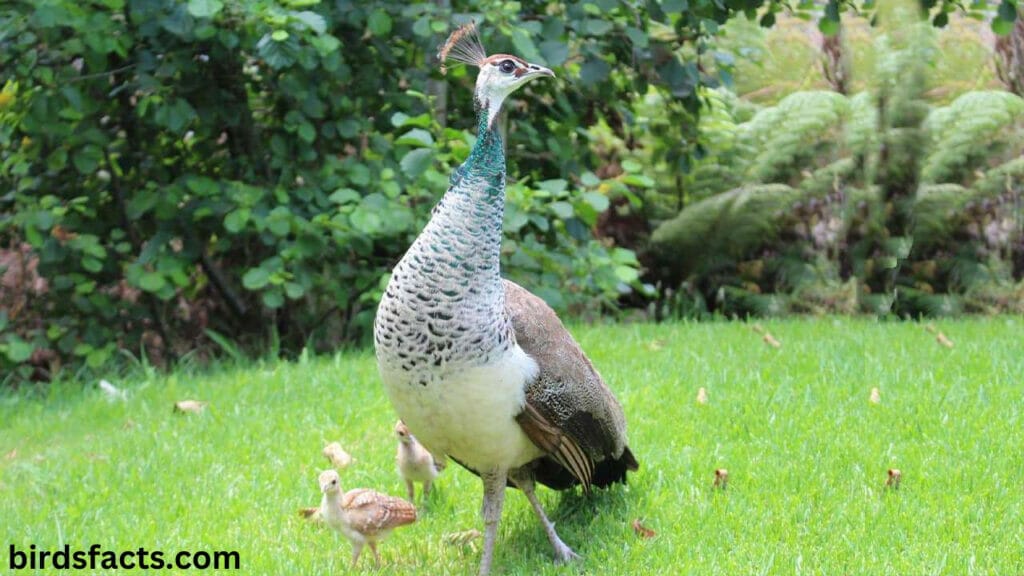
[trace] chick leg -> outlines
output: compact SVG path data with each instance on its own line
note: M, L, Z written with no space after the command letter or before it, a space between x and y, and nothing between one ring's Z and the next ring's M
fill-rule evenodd
M426 480L424 483L422 495L423 499L425 500L429 494L431 490L432 482L431 480Z
M380 556L378 551L376 542L370 541L369 545L374 555L375 561L375 567L379 569L380 567Z
M550 542L553 546L557 563L564 563L581 558L561 540L555 530L554 524L547 517L537 497L534 489L535 485L533 479L527 474L519 472L513 472L511 476L514 483L519 487L526 497L544 528Z
M361 553L363 547L363 543L357 543L353 542L353 547L351 567L354 569L356 566Z
M412 480L405 480L406 484L408 497L408 502L415 502L415 486Z
M507 476L507 470L495 470L497 471L485 472L480 474L484 484L482 514L485 524L484 545L479 574L485 576L489 574L493 558L498 526L501 516Z

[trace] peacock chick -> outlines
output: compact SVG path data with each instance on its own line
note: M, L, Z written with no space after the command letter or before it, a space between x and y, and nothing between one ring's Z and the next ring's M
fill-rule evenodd
M438 463L430 452L420 444L404 423L400 419L396 424L394 429L398 442L396 457L397 467L406 485L409 502L415 502L415 483L423 483L423 490L422 494L424 499L429 495L433 481L444 467L443 461Z
M374 555L376 567L380 567L380 559L377 544L389 536L395 528L413 523L416 519L416 509L414 505L402 499L393 497L368 489L353 489L342 494L339 475L335 470L326 470L319 475L319 484L323 496L320 508L320 515L325 523L333 529L343 534L352 544L352 568L356 566L363 547L368 544Z

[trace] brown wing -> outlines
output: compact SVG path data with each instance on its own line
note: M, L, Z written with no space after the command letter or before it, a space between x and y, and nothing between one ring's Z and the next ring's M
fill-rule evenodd
M513 282L506 280L506 309L512 320L517 341L521 348L539 364L539 376L527 386L526 396L527 404L517 420L529 438L589 491L591 484L605 486L614 481L625 481L625 470L637 470L638 464L626 444L626 426L622 408L582 350L551 308L542 300ZM556 481L548 485L563 487L564 482Z
M367 535L372 535L414 522L416 518L416 509L414 505L404 500L379 493L369 489L354 489L345 493L342 499L342 508L346 511L349 524L356 530Z

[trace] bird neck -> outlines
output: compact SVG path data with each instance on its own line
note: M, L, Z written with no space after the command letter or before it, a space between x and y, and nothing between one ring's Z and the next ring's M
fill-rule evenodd
M505 198L505 161L502 138L497 128L491 125L488 108L481 106L478 112L478 132L475 144L465 162L453 171L450 181L450 186L434 210L430 221L417 241L417 250L422 260L432 260L438 264L436 271L448 279L446 283L456 286L478 285L489 282L494 285L500 283L500 254Z
M334 492L327 492L323 493L321 505L321 515L326 517L338 515L342 513L341 500L341 491L336 491Z

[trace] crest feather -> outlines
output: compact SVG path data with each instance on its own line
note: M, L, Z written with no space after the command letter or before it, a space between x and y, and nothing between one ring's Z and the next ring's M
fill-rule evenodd
M474 21L471 21L455 30L441 47L438 53L442 74L447 72L446 61L450 60L460 63L480 67L487 56L483 47Z

